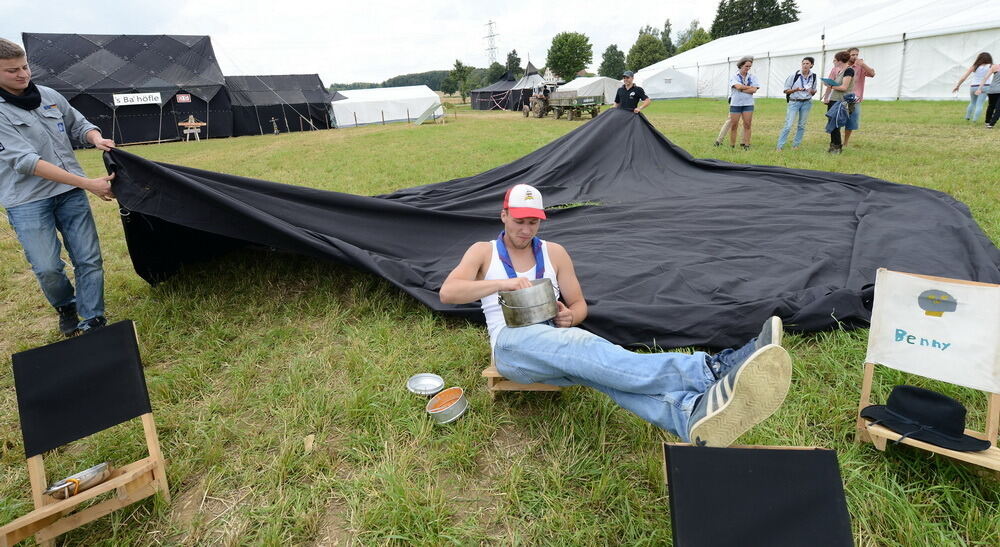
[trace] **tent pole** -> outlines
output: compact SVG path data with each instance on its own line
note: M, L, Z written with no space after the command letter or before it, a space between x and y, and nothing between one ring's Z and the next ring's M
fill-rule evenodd
M898 102L901 98L901 94L903 85L904 72L906 64L907 44L906 34L905 31L902 35L901 69L899 79L897 90L897 95L896 99Z
M825 26L821 35L821 59L820 76L827 73L825 69L826 54L825 35Z
M162 124L163 106L162 102L159 106L159 112L158 131L158 135L157 144L161 143L162 139Z
M116 140L115 141L120 143L122 139L115 139L115 134L117 123L116 113L117 111L117 107L113 107L112 134L112 140Z
M210 123L210 101L206 101L206 115L205 120L206 124L205 129L205 134L206 138L209 138L210 128L209 121Z
M255 117L259 127L260 135L264 135L258 110L256 104L252 104L255 111Z
M767 78L767 82L765 85L765 92L764 97L769 97L769 86L770 82L771 64L772 64L771 60L770 51L768 51L767 56L768 61Z
M287 115L284 110L284 104L283 104L279 106L281 106L283 118L284 118L286 126L286 131L291 132L291 127L288 121L287 116Z

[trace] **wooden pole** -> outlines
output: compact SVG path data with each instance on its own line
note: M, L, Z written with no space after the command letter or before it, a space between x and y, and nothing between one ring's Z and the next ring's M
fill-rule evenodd
M384 110L381 110L382 125L386 125L385 124Z

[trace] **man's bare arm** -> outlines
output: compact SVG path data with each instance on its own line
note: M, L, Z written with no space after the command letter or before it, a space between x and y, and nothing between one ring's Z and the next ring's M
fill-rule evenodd
M588 309L571 259L567 251L560 245L549 242L549 255L557 272L557 276L561 297L565 305L560 302L559 312L555 319L556 327L570 327L578 325L587 317Z
M449 304L465 304L479 300L486 296L499 291L507 291L531 287L531 282L526 278L519 277L511 279L491 280L484 280L485 271L488 266L492 249L491 242L479 242L474 244L468 249L457 267L448 275L439 292L439 297L442 303Z

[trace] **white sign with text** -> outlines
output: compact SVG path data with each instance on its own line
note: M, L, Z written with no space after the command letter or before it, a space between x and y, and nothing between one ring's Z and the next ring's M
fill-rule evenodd
M115 107L124 106L146 104L162 104L162 98L160 92L150 92L148 93L120 94L113 94L113 100Z

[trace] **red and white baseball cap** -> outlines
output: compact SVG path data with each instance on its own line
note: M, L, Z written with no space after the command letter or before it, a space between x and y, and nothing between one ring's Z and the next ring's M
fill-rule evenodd
M512 217L517 218L533 218L546 219L541 193L532 186L524 184L517 184L509 189L505 195L504 206Z

